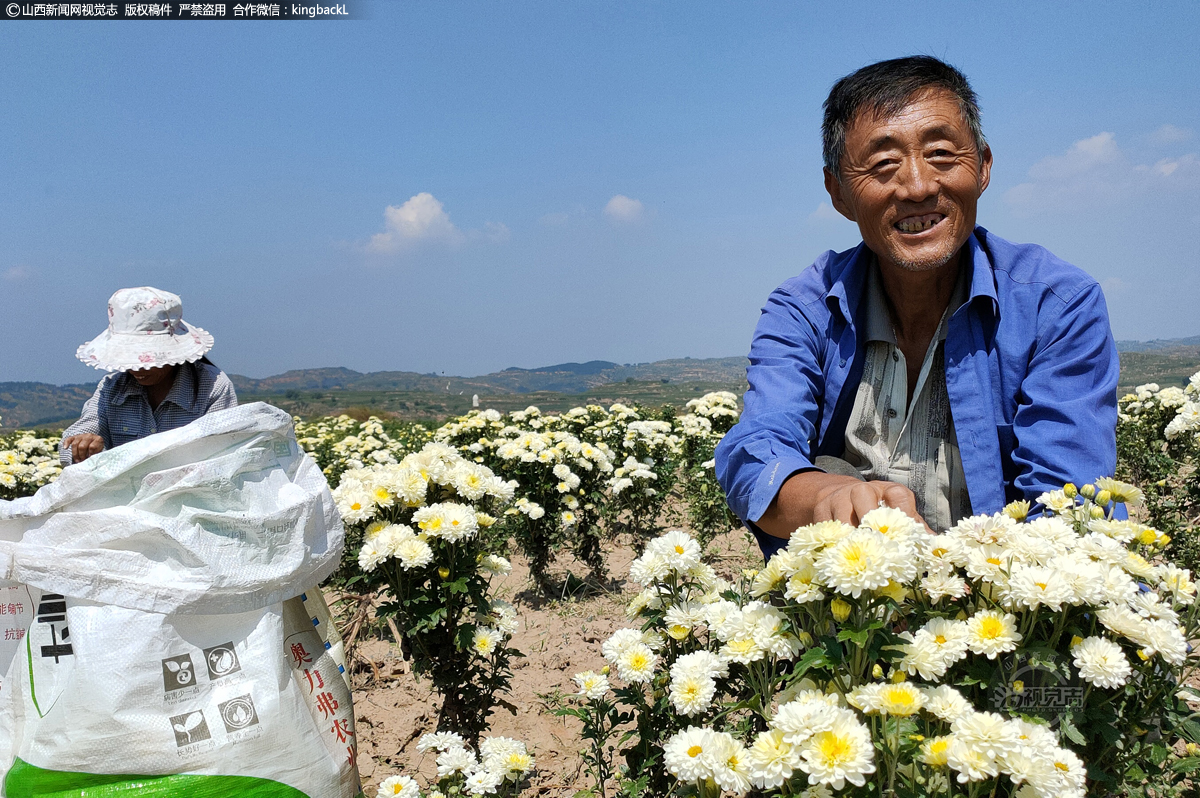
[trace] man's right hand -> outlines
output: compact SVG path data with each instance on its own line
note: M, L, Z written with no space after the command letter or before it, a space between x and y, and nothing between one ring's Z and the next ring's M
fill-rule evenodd
M881 480L866 482L851 477L816 471L809 471L793 475L784 483L775 499L757 523L758 528L773 536L786 539L799 527L826 520L837 520L856 526L865 514L879 507L880 503L901 510L925 526L924 519L917 513L914 494L901 484Z
M73 463L79 463L104 450L105 446L103 438L97 434L83 433L65 438L62 442L63 447L71 450Z

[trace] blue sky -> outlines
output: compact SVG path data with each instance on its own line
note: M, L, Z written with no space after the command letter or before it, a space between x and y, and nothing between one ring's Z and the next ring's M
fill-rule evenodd
M215 333L214 360L228 371L254 376L319 365L469 374L592 358L625 362L744 354L766 294L826 250L856 245L857 228L831 212L820 179L819 106L835 79L874 60L914 53L936 54L963 69L979 95L996 163L979 222L1009 240L1041 243L1102 281L1118 339L1200 335L1200 94L1200 4L1189 2L1071 4L948 2L932 13L902 14L883 2L377 2L367 20L318 22L7 22L0 33L0 379L82 383L100 375L73 360L74 348L104 329L106 299L117 287L150 284L182 294L187 319Z

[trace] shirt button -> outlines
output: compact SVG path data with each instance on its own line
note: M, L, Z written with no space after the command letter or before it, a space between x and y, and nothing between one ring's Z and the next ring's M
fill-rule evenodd
M839 361L839 367L845 368L847 362L844 358Z
M898 362L899 360L899 356L898 352L894 351L892 353L892 357L893 361Z
M888 418L895 418L897 415L897 411L893 408L888 408L887 412Z

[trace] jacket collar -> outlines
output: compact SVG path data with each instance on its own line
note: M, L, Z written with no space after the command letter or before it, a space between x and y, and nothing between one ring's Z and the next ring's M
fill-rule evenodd
M873 264L874 255L863 242L856 247L840 254L843 263L834 276L832 284L825 298L826 304L832 312L836 307L845 323L853 325L858 313L860 304L865 302L864 291L867 276ZM968 297L964 305L975 305L980 298L986 298L986 303L995 316L999 318L999 305L991 260L982 243L988 232L978 225L961 249L971 276Z

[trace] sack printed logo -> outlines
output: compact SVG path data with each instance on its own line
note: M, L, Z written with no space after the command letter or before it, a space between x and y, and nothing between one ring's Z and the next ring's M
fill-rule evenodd
M63 595L46 593L42 595L37 611L37 621L48 625L52 644L41 646L40 654L42 658L54 658L56 664L60 662L60 657L73 655L72 645L68 642L69 632L66 623L66 602Z
M193 664L189 654L168 658L162 660L164 687L165 692L169 692L194 685L196 680Z
M219 704L219 710L227 732L232 733L258 724L259 720L251 696L247 694Z
M232 641L203 650L204 655L208 670L210 679L215 680L233 673L240 671L240 665Z
M170 718L178 748L200 741L211 739L211 735L202 711L195 711Z

